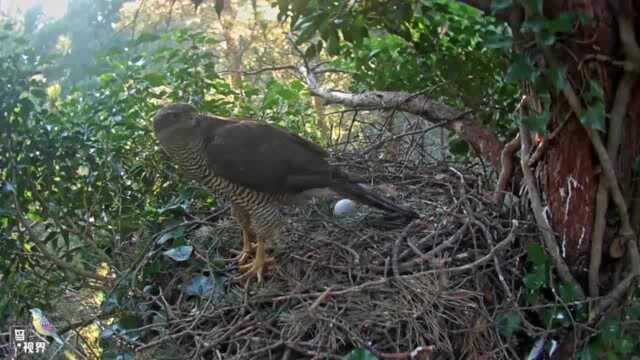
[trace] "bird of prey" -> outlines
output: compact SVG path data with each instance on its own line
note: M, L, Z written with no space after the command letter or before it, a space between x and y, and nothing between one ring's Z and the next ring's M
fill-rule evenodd
M229 119L198 112L193 105L177 103L163 107L156 114L153 120L154 132L161 146L173 161L186 172L188 176L202 184L211 191L230 200L232 215L242 228L243 248L238 258L243 272L257 276L258 282L262 281L265 265L272 260L266 256L265 243L276 240L281 236L282 221L279 206L287 204L299 204L312 190L326 188L362 203L393 213L395 217L418 218L417 214L413 211L397 205L360 184L357 179L328 163L328 153L321 147L295 134L274 126L245 119ZM256 244L256 252L253 262L249 262L254 240Z
M55 327L46 317L40 309L36 308L32 308L30 311L32 315L32 322L33 326L37 333L44 336L52 337L57 342L62 345L64 344L63 339L58 335Z

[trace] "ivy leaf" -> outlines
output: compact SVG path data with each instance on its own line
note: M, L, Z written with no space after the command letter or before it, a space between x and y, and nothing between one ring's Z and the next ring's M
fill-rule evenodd
M634 341L631 337L627 335L628 336L623 336L622 338L618 338L614 340L614 345L617 351L618 352L624 354L630 354L634 349L635 345L637 341Z
M563 301L568 303L576 300L576 289L574 284L568 283L564 283L564 282L560 284L559 289L559 293L560 297Z
M548 111L544 111L544 112L540 114L522 117L521 121L528 129L533 130L542 134L545 134L550 117L550 113Z
M573 24L577 15L573 12L564 12L554 19L546 20L544 26L547 31L554 33L566 33L571 32L573 28Z
M528 273L523 277L523 281L525 288L531 291L535 291L542 287L546 283L545 268L544 266L535 266L533 271Z
M508 338L512 336L514 332L520 329L521 320L520 316L516 311L509 312L500 314L496 317L496 322L498 329L502 335Z
M163 254L178 262L185 261L189 259L192 253L193 249L193 247L189 245L183 245L163 252Z
M601 101L604 97L604 92L600 83L594 80L590 80L589 83L590 89L588 93L588 100L591 101L597 101L595 100Z
M191 281L188 285L183 288L183 292L187 295L191 296L208 297L211 293L218 298L224 294L224 289L223 285L224 277L220 276L211 276L197 275L191 279Z
M549 75L556 93L562 91L566 86L567 85L565 76L567 67L566 66L562 66L558 68L552 68L550 71Z
M636 176L640 176L640 157L637 157L635 161L634 171Z
M605 342L611 342L616 339L620 336L620 328L619 324L621 319L615 318L608 318L600 324L599 331L600 335Z
M545 252L543 247L539 244L535 243L530 243L527 248L527 255L528 253L527 259L536 265L543 265L549 260Z
M605 122L605 111L604 104L600 101L598 101L588 107L580 116L580 120L582 124L588 127L602 131L606 130L604 126Z
M361 349L356 349L352 351L343 358L343 360L378 360L378 358L368 350L360 348Z
M555 34L548 32L543 32L541 35L541 40L543 45L546 46L550 46L554 44L556 40L556 38Z
M180 228L173 231L170 231L163 234L157 241L157 245L161 245L167 242L168 240L173 239L180 239L184 237L184 229Z
M590 346L591 345L588 345L584 347L584 349L577 354L577 360L595 360L596 358Z
M516 54L513 62L507 71L505 79L508 82L515 82L528 80L529 81L533 81L537 77L537 73L535 68L529 58L522 54Z
M505 48L511 48L513 41L512 37L500 34L498 34L489 37L485 45L488 48L498 49Z
M506 9L512 6L514 1L510 0L495 0L491 2L491 9L493 13Z
M529 19L522 24L522 31L528 31L536 33L540 32L544 29L545 25L545 19L541 17L534 17L530 19Z

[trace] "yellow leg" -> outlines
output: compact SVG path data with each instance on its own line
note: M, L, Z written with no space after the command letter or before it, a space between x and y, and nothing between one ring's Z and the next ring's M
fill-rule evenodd
M258 283L262 282L264 269L267 264L273 261L273 259L266 256L266 252L264 240L259 237L257 241L256 252L256 256L253 262L249 264L243 265L240 268L241 271L245 273L242 277L253 275L256 275Z
M241 227L243 240L243 245L242 250L237 257L230 260L232 261L237 261L241 264L248 263L251 257L252 243L255 239L255 235L251 227L251 219L249 214L243 207L232 204L232 210L231 208L232 216L234 217Z
M250 228L242 228L243 242L243 247L241 252L238 257L238 263L244 264L248 262L251 256L252 247L252 243L254 239L253 233Z

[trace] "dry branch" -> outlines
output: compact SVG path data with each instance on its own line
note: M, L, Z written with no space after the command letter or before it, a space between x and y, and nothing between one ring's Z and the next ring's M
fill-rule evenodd
M327 89L320 86L309 66L304 66L299 69L306 80L311 93L323 99L326 103L342 105L355 108L378 109L392 109L418 115L428 121L438 123L442 121L447 129L456 133L472 147L477 155L492 164L494 170L500 171L500 156L502 149L502 144L495 134L482 126L478 120L468 116L465 112L438 102L422 94L416 94L399 91L395 92L387 91L373 91L356 94Z

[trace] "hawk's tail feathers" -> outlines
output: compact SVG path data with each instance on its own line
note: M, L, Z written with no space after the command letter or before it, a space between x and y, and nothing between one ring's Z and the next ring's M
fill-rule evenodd
M331 189L343 196L350 198L356 201L379 209L397 214L410 219L419 217L415 211L405 208L395 204L390 200L382 196L377 194L361 185L357 183L342 182L331 185Z

